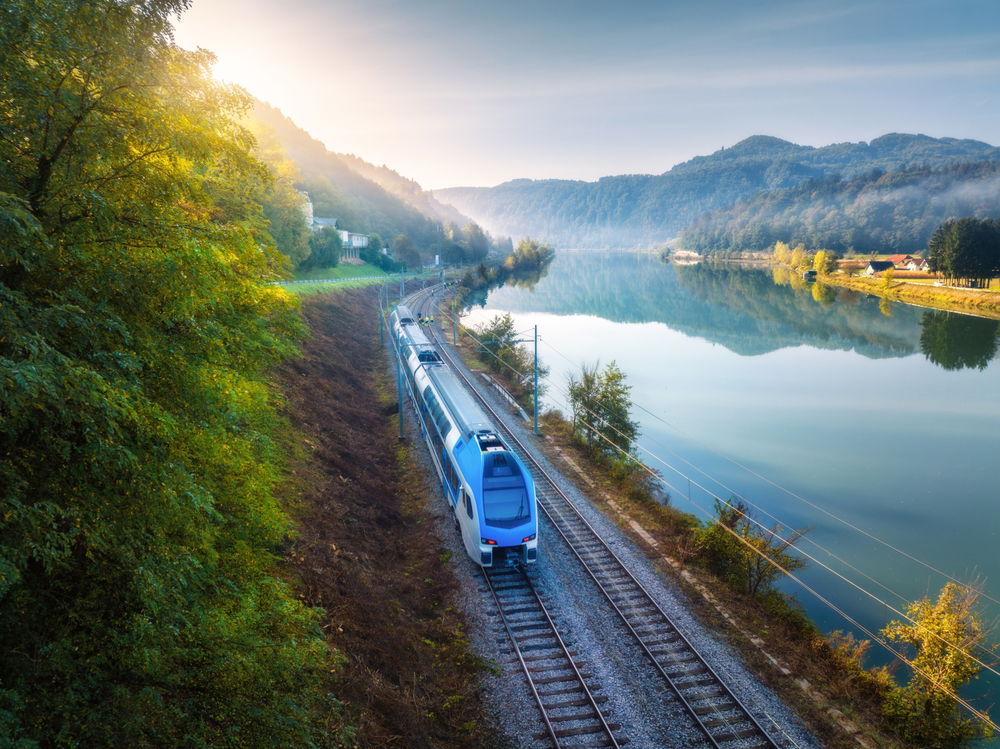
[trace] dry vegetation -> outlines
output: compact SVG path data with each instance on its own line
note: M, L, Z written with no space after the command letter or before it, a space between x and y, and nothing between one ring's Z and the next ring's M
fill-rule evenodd
M695 516L653 499L645 470L627 474L609 461L596 460L593 454L572 437L570 425L559 413L548 412L541 417L543 438L537 444L553 461L563 467L563 473L627 532L636 537L637 547L646 549L661 570L689 593L694 613L738 648L758 676L792 705L826 747L859 747L858 739L844 731L829 711L834 706L859 728L859 733L878 747L900 746L882 731L881 703L887 680L879 673L868 672L859 666L865 648L849 639L827 638L800 612L777 594L762 597L743 594L719 580L698 563L693 531L699 525ZM763 648L756 646L729 624L661 554L651 551L609 506L609 499L656 539L664 553L683 563L686 571L711 590L714 596L738 621L742 629L764 640ZM467 337L460 336L460 347L466 363L476 370L486 369ZM804 679L821 688L824 704L809 698L797 681ZM762 649L782 659L793 673L786 677L762 654ZM598 489L588 485L565 460L564 455L583 468ZM504 383L512 393L524 398L525 389L510 381Z
M935 286L923 283L906 282L899 279L932 280L928 274L895 270L887 286L883 278L870 278L837 273L822 276L821 282L845 287L866 293L902 302L945 310L974 313L981 316L1000 319L1000 295L998 291Z
M291 484L299 495L297 519L299 535L286 556L298 576L304 601L325 610L323 627L331 644L345 656L336 680L335 695L346 704L346 720L356 728L356 747L491 747L491 734L477 693L482 664L469 650L463 617L453 604L455 584L447 562L449 555L431 522L426 503L438 500L423 482L396 435L395 396L385 378L385 359L372 321L377 319L374 289L311 296L302 303L310 334L301 357L285 366L281 376L289 413L298 437Z
M849 640L828 640L805 616L778 598L746 595L721 582L698 564L692 535L697 519L673 506L653 501L634 483L613 470L590 460L590 454L572 438L569 424L558 415L549 413L544 418L545 449L552 460L564 464L564 475L574 480L613 519L620 520L608 505L609 498L657 541L664 553L681 562L697 581L709 588L718 601L736 618L742 628L764 641L763 648L757 647L730 625L660 554L646 550L664 573L689 592L693 609L702 621L718 631L742 653L759 678L792 705L826 747L859 747L857 740L843 731L827 710L832 705L848 716L877 747L899 746L880 729L883 680L859 667L858 662L865 649ZM558 451L568 454L579 465L585 466L590 479L598 485L598 493L584 484L559 456ZM815 687L823 685L821 692L829 704L819 704L808 697L798 682L802 678ZM793 673L786 677L762 654L761 649L782 659ZM646 548L638 538L638 548ZM623 524L625 532L633 532Z

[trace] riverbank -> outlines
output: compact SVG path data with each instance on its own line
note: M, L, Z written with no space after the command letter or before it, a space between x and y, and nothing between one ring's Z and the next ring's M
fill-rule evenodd
M624 471L610 462L597 459L572 437L570 424L558 413L548 412L542 417L544 439L537 446L610 519L631 536L637 548L653 560L662 573L688 595L692 611L700 621L739 651L757 676L794 708L825 746L841 748L902 746L886 733L881 707L886 682L860 667L857 650L852 650L852 644L828 640L794 605L778 593L765 596L745 595L711 573L698 558L694 535L700 521L672 506L651 488L645 470ZM459 348L466 365L476 371L488 369L470 336L461 335ZM501 376L506 388L530 409L524 385Z
M887 285L883 278L873 278L849 275L845 273L834 273L820 277L820 282L843 287L892 300L941 310L970 313L993 319L1000 319L1000 292L994 291L930 285L903 280L891 279Z

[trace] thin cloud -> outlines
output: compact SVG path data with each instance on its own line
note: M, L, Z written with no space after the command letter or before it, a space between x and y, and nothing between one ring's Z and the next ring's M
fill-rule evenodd
M841 65L788 65L716 70L661 71L638 74L630 72L612 73L601 72L559 77L532 77L487 88L456 86L444 93L438 88L410 92L414 98L430 98L441 101L471 100L486 101L590 97L609 94L650 93L657 91L713 89L717 90L818 85L856 81L887 82L914 79L978 77L1000 73L1000 59L980 59L963 61Z

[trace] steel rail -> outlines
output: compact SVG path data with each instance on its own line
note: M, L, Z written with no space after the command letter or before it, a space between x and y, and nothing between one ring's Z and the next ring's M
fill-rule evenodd
M523 568L522 567L482 568L484 578L495 603L502 622L540 711L547 733L557 749L573 749L575 739L601 733L607 740L586 744L587 748L620 749L622 745L614 733L621 725L608 723L598 703L608 699L595 697L580 669L540 596ZM575 686L564 686L549 694L541 692L533 669L527 660L548 665L536 667L540 673L571 672L561 676L549 676L550 683L566 684L575 682ZM505 608L505 600L511 592L516 597L519 591L527 594L528 600L513 608ZM525 656L521 646L527 641L532 641L531 648L555 651L552 655ZM516 586L504 588L501 593L495 584L496 579L515 576ZM525 614L538 616L541 627L522 619L512 622L509 616ZM555 712L579 707L588 708L588 712L554 715ZM415 300L423 297L435 287L413 293L408 299ZM569 728L559 728L553 724L565 722L584 724ZM549 696L560 697L558 701L548 702L544 699ZM408 388L409 397L415 401L414 393ZM580 695L575 699L565 699L574 695ZM400 351L393 350L397 357Z
M495 602L506 632L540 710L548 733L556 747L570 747L574 738L602 733L608 738L599 744L588 743L588 747L604 746L610 749L620 749L621 744L615 735L616 725L608 723L586 680L528 575L520 566L494 569L483 567L483 574ZM544 677L551 683L565 684L575 682L575 686L558 688L551 694L542 695L536 679L536 669L539 675L569 670L572 674ZM534 643L533 647L557 652L551 655L526 656L521 648L530 641ZM516 614L540 615L540 623L534 624L523 619L512 622L508 615ZM587 708L586 712L553 715L557 711L580 707ZM582 723L586 725L563 729L554 726L558 722ZM503 598L496 585L497 581L512 582L514 586L503 588ZM532 668L527 661L529 657L535 662L547 661L548 665ZM545 701L546 696L561 696L561 701ZM564 699L575 694L581 694L582 698Z
M739 698L734 695L724 681L624 564L534 457L526 445L507 427L501 414L486 401L462 369L455 365L455 358L442 343L436 330L430 328L431 338L459 376L495 420L518 453L547 484L539 494L539 505L660 674L712 746L723 749L739 741L739 746L755 749L779 746ZM423 301L441 288L437 286L416 292L410 299ZM669 674L668 669L675 664L689 664L696 660L695 668L686 668L679 674ZM692 684L679 683L688 677L695 677ZM611 590L611 578L622 581Z

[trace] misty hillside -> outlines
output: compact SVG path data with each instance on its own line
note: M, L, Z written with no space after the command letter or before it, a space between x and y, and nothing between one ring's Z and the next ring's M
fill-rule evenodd
M877 170L849 179L834 176L810 181L795 188L765 192L734 205L705 214L684 230L681 240L682 247L704 253L766 249L779 240L814 248L862 252L890 251L913 252L924 250L934 229L948 218L966 216L982 218L1000 216L1000 161L965 163L935 169L917 168L885 173Z
M626 175L606 177L594 182L559 180L515 180L490 188L452 188L434 191L435 196L474 218L489 231L516 236L530 234L565 247L612 247L655 246L669 241L706 212L717 210L767 191L788 189L832 175L850 179L875 170L894 171L918 167L936 169L959 163L979 163L1000 160L999 148L977 141L891 133L867 143L841 143L818 148L798 145L775 137L756 135L709 155L696 157L660 175Z
M255 101L253 116L270 128L281 147L298 169L301 176L296 185L308 192L313 202L316 216L338 218L340 228L361 233L378 233L383 239L390 240L400 234L406 235L415 245L425 248L437 248L448 241L442 223L451 221L462 226L471 222L452 207L442 205L416 183L401 176L387 167L377 167L357 157L329 151L325 145L300 128L279 110L263 102Z

